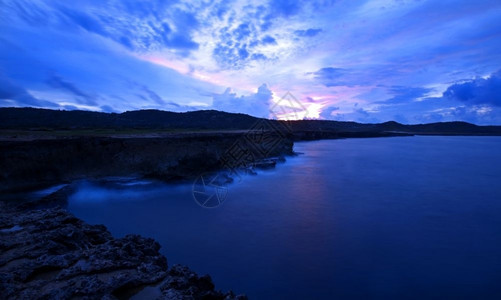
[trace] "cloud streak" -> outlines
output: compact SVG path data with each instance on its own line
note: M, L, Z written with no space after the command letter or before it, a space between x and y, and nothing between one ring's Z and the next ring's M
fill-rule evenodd
M79 100L79 103L92 106L97 105L96 97L89 94L83 91L70 82L65 80L57 75L53 75L47 80L47 84L52 88L59 89L72 94Z
M15 84L7 79L0 77L0 105L5 107L12 106L31 106L36 107L55 108L60 106L55 103L45 100L36 98L23 88Z

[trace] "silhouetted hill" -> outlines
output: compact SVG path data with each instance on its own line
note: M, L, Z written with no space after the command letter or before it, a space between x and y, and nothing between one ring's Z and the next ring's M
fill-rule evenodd
M146 110L130 111L118 114L116 113L108 113L84 111L66 111L30 108L0 108L0 128L19 129L41 128L58 129L95 128L135 128L158 129L242 129L249 128L255 123L257 119L248 115L228 113L212 110L205 110L182 113L156 110Z
M0 108L0 128L5 129L96 129L107 128L122 129L129 128L152 129L185 129L226 130L245 130L253 127L260 119L244 114L230 113L212 110L205 110L180 113L156 110L146 110L130 111L122 113L108 113L84 111L65 111L30 108ZM302 120L289 122L277 121L271 121L286 123L293 132L314 132L319 137L333 137L339 133L394 133L464 135L501 135L501 126L479 126L465 122L448 122L412 125L405 125L393 121L377 124L365 124L353 122L347 122L320 120Z
M300 121L295 121L291 122L294 131L310 131L321 132L325 131L348 132L387 132L400 133L423 134L448 134L453 135L457 134L472 135L501 135L501 126L479 126L465 122L444 122L413 125L406 125L393 121L375 124L365 124L353 122L346 122L319 120L304 120Z

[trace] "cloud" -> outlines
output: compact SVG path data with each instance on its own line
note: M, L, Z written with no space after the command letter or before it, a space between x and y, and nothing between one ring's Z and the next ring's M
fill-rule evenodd
M327 87L344 86L352 86L356 84L350 81L352 75L350 71L343 68L326 67L318 70L319 71L308 73L309 74L313 74L315 79Z
M258 88L256 93L246 96L238 96L229 88L226 89L224 93L215 95L213 97L213 103L212 105L214 109L230 112L239 113L246 113L257 117L261 117L265 118L269 117L270 111L270 105L273 94L265 83Z
M352 112L343 114L344 119L350 119L364 122L371 120L387 121L394 120L399 122L412 124L419 123L459 121L464 121L479 124L501 124L501 111L499 99L501 83L498 71L489 77L467 80L448 86L441 97L426 96L434 92L432 88L422 87L391 86L389 87L379 86L378 89L385 89L386 94L390 96L386 100L369 103L361 107L357 104ZM337 113L334 118L339 118ZM358 95L363 99L364 95Z
M498 123L501 118L501 110L496 110L491 107L483 105L475 105L473 106L461 105L444 107L425 112L420 115L415 116L415 120L417 120L421 123L456 121L464 121L476 124L487 124Z
M59 105L49 101L37 98L33 96L27 91L23 88L15 84L4 78L0 77L0 100L2 100L0 103L1 106L26 106L43 107L52 108L59 107Z
M331 107L333 106L329 107L323 108L321 113L320 114L320 118L322 119L326 119L328 120L333 118L332 113L335 111L339 111L340 109L340 107Z
M91 95L83 91L70 82L65 80L61 77L57 75L53 75L45 82L51 87L65 91L75 96L78 103L93 106L97 105L96 96Z
M501 106L501 70L492 74L487 78L478 78L460 83L452 84L443 94L444 97L457 100L463 102L470 104L488 104L497 106Z
M89 2L84 5L66 5L62 3L32 3L20 0L20 2L9 6L9 13L18 15L29 24L40 26L42 24L59 28L63 27L67 30L80 29L114 41L124 46L130 50L138 51L143 50L156 50L164 48L179 50L178 54L187 55L190 51L198 49L199 44L192 39L193 32L201 25L194 13L180 7L173 7L175 3L167 3L163 1L142 1L138 3L134 1L123 1L107 3L106 9L102 9L98 2ZM39 21L43 17L48 21Z
M261 38L261 33L258 24L258 19L252 18L253 11L249 7L243 21L235 26L234 24L227 24L219 30L215 38L217 42L217 46L212 49L212 56L220 68L225 69L243 69L251 60L267 59L266 56L258 52L260 49L255 47L260 44L267 45L276 45L275 39L267 34Z
M394 104L403 103L411 101L415 101L419 99L424 97L433 90L429 88L419 87L394 86L391 86L386 92L394 96L384 101L379 101L374 103L389 104Z
M156 93L145 86L143 86L143 90L146 92L150 99L160 105L169 105L177 108L181 107L180 105L174 102L168 101L166 101Z
M283 59L301 47L295 36L316 36L322 29L311 28L294 33L297 28L294 23L286 24L289 19L307 11L317 11L327 1L316 1L323 4L309 1L275 0L261 5L246 4L241 10L225 10L225 15L230 16L222 20L219 16L217 21L211 20L207 22L215 26L213 30L207 33L211 35L210 44L215 45L210 52L219 67L223 70L240 70L253 65L252 62L257 60L275 62ZM218 5L212 8L217 11ZM292 48L290 42L294 42Z
M153 100L156 103L160 105L166 104L165 103L165 101L156 93L148 88L147 86L141 85L141 89L148 95L149 99Z
M137 82L132 81L130 84L138 89L146 95L140 94L136 94L137 96L146 102L150 102L150 100L154 102L156 104L161 106L165 106L167 105L171 107L177 108L181 108L182 106L174 102L165 100L157 93L145 85Z

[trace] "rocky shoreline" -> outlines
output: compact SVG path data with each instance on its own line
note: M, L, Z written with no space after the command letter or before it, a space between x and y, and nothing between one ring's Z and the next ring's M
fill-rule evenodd
M0 202L0 288L2 299L128 299L146 287L154 285L156 290L154 299L246 299L245 295L236 296L231 292L216 291L209 275L199 276L185 266L175 265L169 268L165 257L159 253L160 245L152 239L134 235L128 235L122 238L113 238L104 225L90 225L75 217L64 209L59 207L40 209L30 209L16 207L4 202Z
M103 225L90 225L75 217L63 208L73 187L72 181L84 178L97 178L135 174L139 177L151 177L163 180L186 179L198 176L202 172L228 168L230 164L233 168L249 167L249 161L227 161L229 157L245 154L256 168L273 168L277 161L270 158L293 153L293 143L290 138L276 133L266 136L260 136L253 132L224 134L220 133L179 135L166 137L79 137L59 139L42 139L15 141L0 141L0 290L3 299L128 299L142 290L154 290L153 294L144 295L138 298L155 299L246 299L244 295L237 296L230 292L216 291L209 275L199 276L186 267L178 265L168 267L167 260L159 251L160 246L155 240L135 235L128 235L122 238L114 238ZM64 184L48 196L37 199L25 199L16 196L15 191L23 191L52 184Z

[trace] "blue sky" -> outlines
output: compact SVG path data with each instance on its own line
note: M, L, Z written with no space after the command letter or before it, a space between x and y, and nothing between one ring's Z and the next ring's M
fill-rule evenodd
M0 0L0 106L27 106L60 109L81 109L111 112L150 108L175 111L215 109L264 117L291 118L312 118L366 122L382 122L392 120L404 123L418 123L461 120L481 124L501 124L501 2L486 0L450 0L310 1L133 1L127 0L105 1L22 1ZM280 101L285 94L294 96L294 103Z

